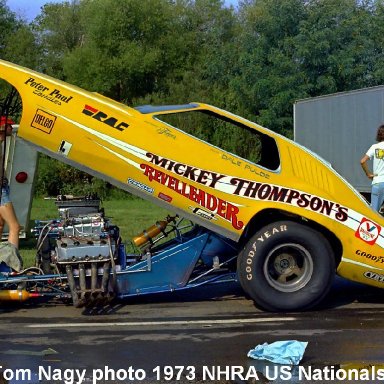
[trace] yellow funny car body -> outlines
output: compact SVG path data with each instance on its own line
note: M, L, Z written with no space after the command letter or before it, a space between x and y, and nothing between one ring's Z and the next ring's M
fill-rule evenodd
M40 151L107 181L121 188L169 209L235 244L237 257L237 274L243 288L260 306L272 310L286 310L307 308L319 302L328 291L335 273L352 280L379 287L384 286L384 221L381 215L373 211L359 193L332 169L330 165L310 151L288 139L256 124L224 110L202 103L168 106L145 106L132 108L99 95L5 61L0 61L0 77L16 89L22 100L22 113L17 134ZM234 129L241 129L247 135L242 148L232 148L230 137ZM212 133L207 133L204 124L223 135L222 141L228 148L222 148L209 143Z

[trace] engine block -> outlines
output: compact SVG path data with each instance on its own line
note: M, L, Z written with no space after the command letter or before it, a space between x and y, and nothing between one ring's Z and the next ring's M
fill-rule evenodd
M108 220L105 219L102 214L91 214L93 215L80 216L64 219L58 229L58 237L56 241L56 260L58 264L86 262L101 262L110 260L112 255L115 255L115 244L116 238L115 233L116 227L110 226Z
M68 237L57 239L56 255L58 264L68 263L91 262L101 262L110 260L112 254L114 256L115 245L103 239L99 240L90 240L86 238L82 239L75 239Z

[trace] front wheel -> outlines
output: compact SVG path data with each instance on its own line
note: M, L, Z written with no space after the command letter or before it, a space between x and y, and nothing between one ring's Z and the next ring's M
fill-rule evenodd
M258 306L271 311L290 311L308 309L321 301L330 289L335 273L335 258L329 243L324 236L310 227L292 221L282 221L267 225L256 233L248 242L238 257L238 276L241 284L246 293L251 297Z

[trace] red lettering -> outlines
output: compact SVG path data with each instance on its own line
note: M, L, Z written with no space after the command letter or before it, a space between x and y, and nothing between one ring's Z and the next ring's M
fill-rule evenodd
M141 164L140 166L143 170L144 168L144 175L148 177L149 181L152 181L154 178L153 173L154 175L155 170L154 168L146 164Z
M216 200L218 201L217 208L217 214L222 217L227 217L225 216L226 212L226 202L219 198Z
M155 181L173 190L177 193L187 198L192 201L224 218L226 220L230 222L235 229L239 230L243 228L244 224L243 222L238 220L237 215L239 212L239 208L228 202L184 182L159 170L157 170L147 164L141 164L140 168L144 170L144 175L151 181Z
M235 229L239 230L243 228L244 224L242 221L238 221L237 215L239 212L239 208L229 203L227 203L227 207L226 218L227 220L231 221L232 225Z
M206 197L206 203L205 207L210 210L214 212L216 210L217 206L217 198L214 196L210 194L207 194Z

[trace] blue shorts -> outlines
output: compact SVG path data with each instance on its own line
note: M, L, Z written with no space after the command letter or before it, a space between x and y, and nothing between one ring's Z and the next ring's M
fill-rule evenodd
M0 205L2 206L6 205L6 204L11 202L9 194L9 186L5 186L7 187L3 187L1 191L1 201Z

